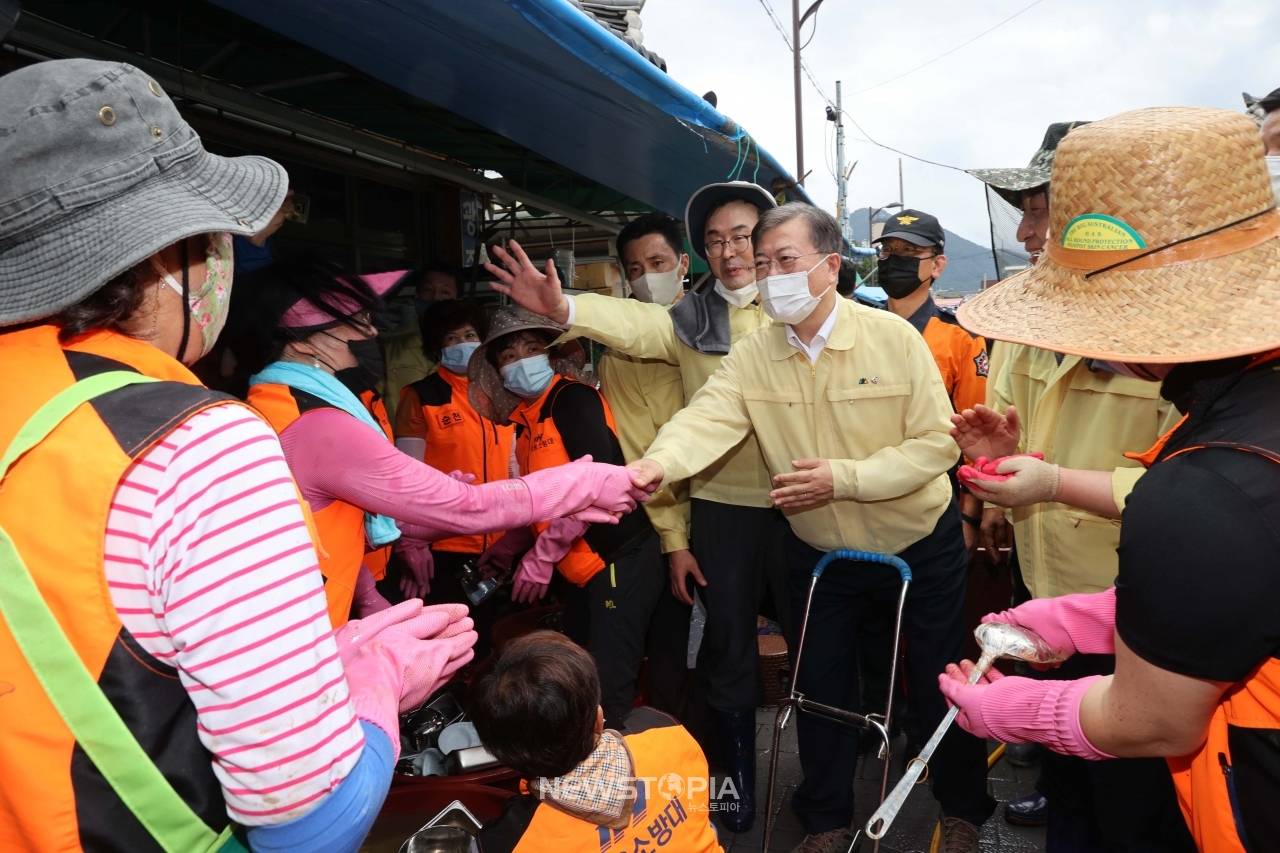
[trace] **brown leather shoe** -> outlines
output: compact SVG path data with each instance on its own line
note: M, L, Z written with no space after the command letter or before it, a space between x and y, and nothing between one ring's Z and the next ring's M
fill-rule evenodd
M846 853L853 839L846 829L836 829L814 835L807 835L801 843L790 852L792 853Z
M940 848L943 853L979 853L979 847L980 827L958 818L950 818L943 815L940 820L942 828L942 835Z

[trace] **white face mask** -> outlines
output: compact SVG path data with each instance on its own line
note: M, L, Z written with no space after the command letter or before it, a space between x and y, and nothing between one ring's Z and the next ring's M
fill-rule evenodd
M825 294L831 289L830 285L820 294L815 296L810 293L808 277L812 272L826 263L826 257L808 271L768 276L761 285L762 302L765 312L773 319L791 325L801 322L813 312Z
M1280 203L1280 155L1267 155L1266 160L1272 183L1273 191L1275 195L1277 202Z
M676 270L665 272L647 273L634 280L629 282L630 287L640 301L653 303L666 306L671 305L682 288L682 279Z
M759 293L758 285L754 282L735 290L731 290L723 285L720 281L716 279L714 289L726 302L739 308L747 308L755 299Z

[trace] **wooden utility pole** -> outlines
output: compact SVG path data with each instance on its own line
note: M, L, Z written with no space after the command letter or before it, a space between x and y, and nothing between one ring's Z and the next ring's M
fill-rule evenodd
M823 0L817 0L801 15L799 9L799 0L792 0L792 34L794 93L796 131L797 183L802 184L805 178L803 142L802 91L801 84L802 62L801 57L800 30L805 21L816 12Z

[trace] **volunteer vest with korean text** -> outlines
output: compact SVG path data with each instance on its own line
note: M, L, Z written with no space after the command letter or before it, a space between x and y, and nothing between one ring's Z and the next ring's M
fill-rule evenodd
M593 460L619 465L626 464L616 437L616 426L610 407L595 388L557 374L543 395L535 401L520 403L512 413L511 419L516 425L516 457L522 474L557 467L568 463L572 460L554 416L558 395L565 389L574 385L588 388L599 400L614 449L613 458ZM584 585L616 556L653 529L646 514L638 509L623 516L617 524L591 524L583 536L574 541L569 552L556 566L566 579L580 586ZM533 525L539 535L550 525L547 521Z
M191 416L207 408L235 400L204 388L188 370L150 345L113 333L94 333L61 345L54 326L37 326L0 335L0 447L9 447L17 432L41 406L80 380L106 372L130 371L164 381L113 390L76 409L43 440L13 464L0 491L0 519L47 604L81 661L144 751L191 809L216 834L229 826L228 814L209 756L197 737L196 713L173 668L149 655L122 625L111 601L102 562L108 512L118 484L132 463ZM160 851L160 847L86 755L51 702L4 622L0 626L0 849L66 853L73 851Z
M424 463L444 473L457 470L474 475L476 485L509 478L515 427L498 425L481 417L470 404L467 397L468 378L443 369L409 386L415 393L427 425ZM498 539L499 535L463 535L432 543L433 550L478 554Z
M487 824L479 836L484 853L628 853L662 850L666 853L717 853L722 850L710 821L708 766L700 748L689 733L668 716L648 708L640 708L628 715L623 735L635 764L636 794L630 825L623 829L598 826L560 810L529 795L509 799L502 816Z

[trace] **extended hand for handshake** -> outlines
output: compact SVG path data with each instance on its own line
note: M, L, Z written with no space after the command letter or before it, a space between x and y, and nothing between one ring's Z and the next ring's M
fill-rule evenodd
M522 477L534 498L534 516L541 518L565 518L588 523L617 523L620 516L635 509L638 503L645 502L658 485L624 467L594 462L589 454L565 465L534 472Z

